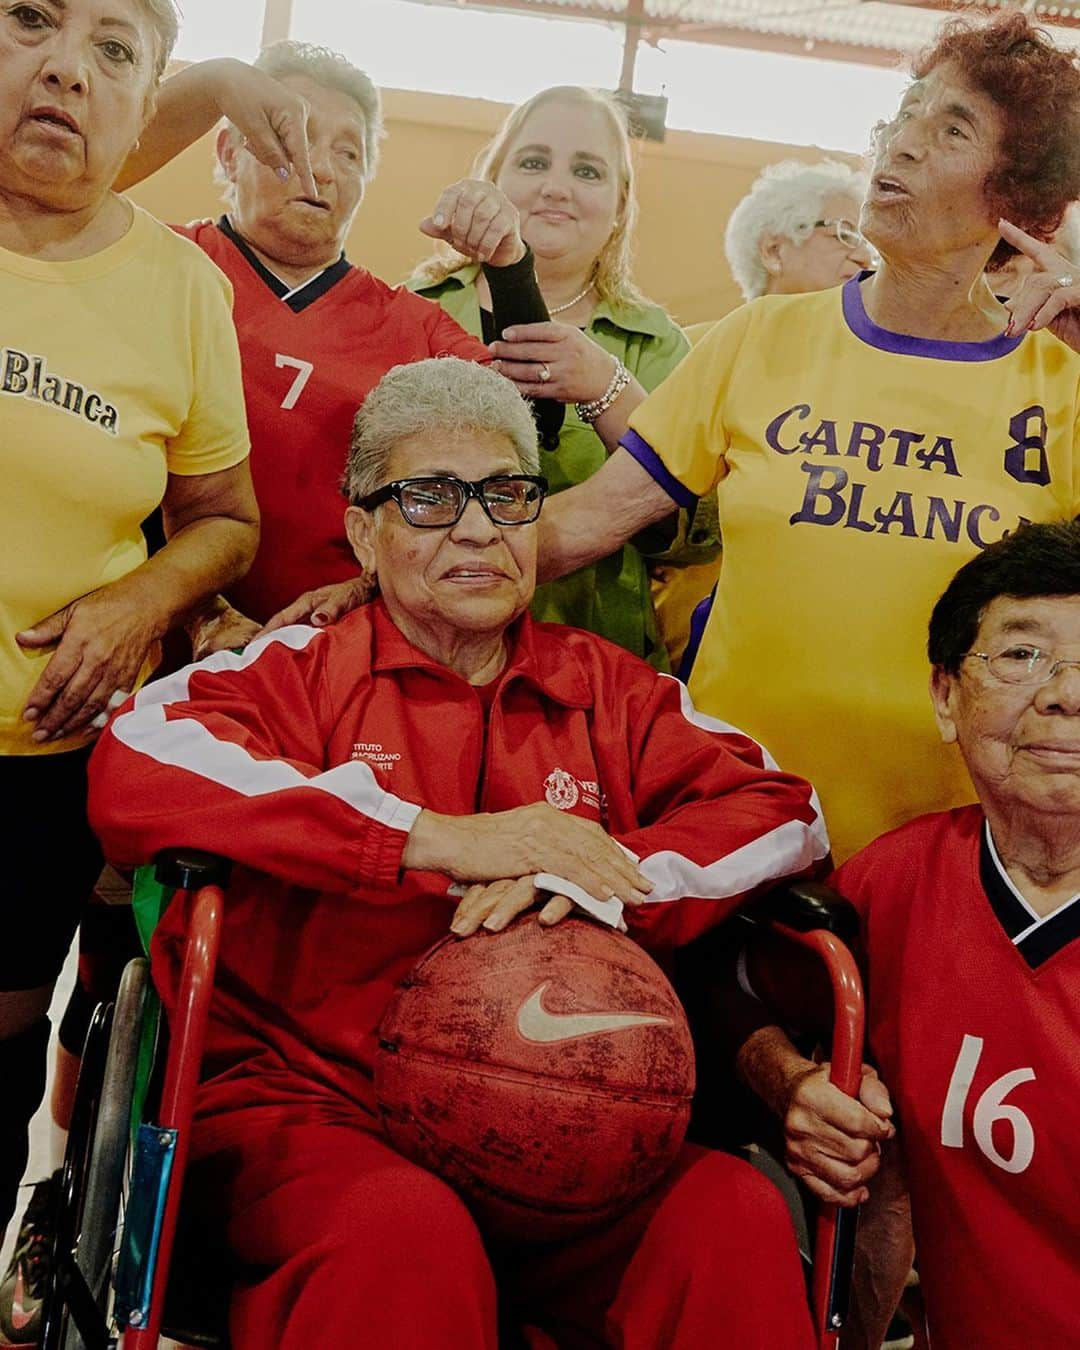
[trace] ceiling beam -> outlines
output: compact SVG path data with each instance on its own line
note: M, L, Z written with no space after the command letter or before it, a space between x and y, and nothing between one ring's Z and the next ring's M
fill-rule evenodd
M633 91L634 74L637 50L641 37L641 27L644 16L644 0L628 0L627 14L622 21L625 25L623 53L618 89L629 92Z
M289 38L291 34L291 25L294 0L265 0L260 48L264 48L275 42Z
M644 0L625 0L626 10L612 12L584 0L452 0L461 7L486 8L567 19L582 19L626 26L621 87L631 88L625 77L628 61L632 75L632 53L642 41L653 45L668 39L798 55L812 55L821 59L892 68L903 53L898 46L882 47L846 42L762 32L750 27L644 14ZM1024 8L1035 20L1069 28L1080 28L1080 2L1069 0L1055 5L1051 0L1023 0L1022 5L1003 0L976 0L972 5L965 0L889 0L893 3L947 12L974 9L990 14L1008 8ZM450 0L420 0L424 3L445 4Z

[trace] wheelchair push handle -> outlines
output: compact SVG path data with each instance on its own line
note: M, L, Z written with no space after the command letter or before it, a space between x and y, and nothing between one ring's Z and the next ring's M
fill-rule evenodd
M155 859L155 878L161 885L179 890L195 891L209 885L227 886L232 866L230 860L215 854L187 848L174 848L160 852Z
M761 916L776 932L822 959L832 987L833 1009L830 1082L849 1096L857 1097L860 1085L865 1032L865 1005L860 973L850 947L858 933L858 917L852 905L832 889L819 883L799 882L769 894L763 902ZM859 1209L823 1205L816 1233L812 1284L813 1304L819 1350L835 1350L840 1329L847 1318Z
M806 881L796 881L769 892L748 911L748 916L754 920L777 924L799 933L823 932L832 934L847 946L856 940L859 929L858 915L850 902L830 887L822 883Z

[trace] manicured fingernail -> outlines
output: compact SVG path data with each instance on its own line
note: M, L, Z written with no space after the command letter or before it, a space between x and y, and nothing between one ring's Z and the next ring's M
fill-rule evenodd
M439 228L445 227L446 222L445 218L440 212L433 217L433 223Z
M483 926L487 931L494 932L498 932L502 930L505 925L505 921L491 916L483 922Z
M279 178L283 182L287 182L291 175L290 169L284 166L279 166L276 171Z
M39 716L39 710L35 708L27 708L23 715L24 720L31 721L35 721Z
M462 936L466 935L469 931L467 922L463 920L457 920L451 924L451 930L455 935Z
M503 331L501 335L504 340L509 341L515 340L516 332L513 328L508 328Z

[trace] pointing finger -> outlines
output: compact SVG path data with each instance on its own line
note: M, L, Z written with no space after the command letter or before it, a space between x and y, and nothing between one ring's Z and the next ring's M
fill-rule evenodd
M999 232L1004 240L1024 255L1048 270L1059 263L1067 265L1065 259L1049 244L1037 239L1019 227L1002 218L998 223Z

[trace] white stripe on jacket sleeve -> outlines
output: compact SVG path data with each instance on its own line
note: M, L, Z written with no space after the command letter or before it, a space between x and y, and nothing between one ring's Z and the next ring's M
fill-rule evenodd
M791 819L724 856L704 865L671 850L654 852L637 865L654 884L645 903L662 903L683 898L720 899L742 894L763 884L801 871L828 855L830 846L817 794L811 786L810 805L814 813L811 823ZM692 724L715 735L737 736L757 746L765 768L778 772L778 765L766 748L735 726L697 711L684 684L671 676L660 676L678 685L682 717Z
M235 742L218 739L197 719L190 717L166 718L165 706L189 699L191 676L198 672L241 671L258 660L271 647L279 644L298 651L323 634L317 629L294 625L253 641L242 653L220 652L150 684L138 693L131 710L112 721L110 733L125 746L162 764L183 769L249 798L297 788L326 792L380 825L409 832L422 807L405 801L380 788L369 765L357 760L308 776L283 760L257 758Z

